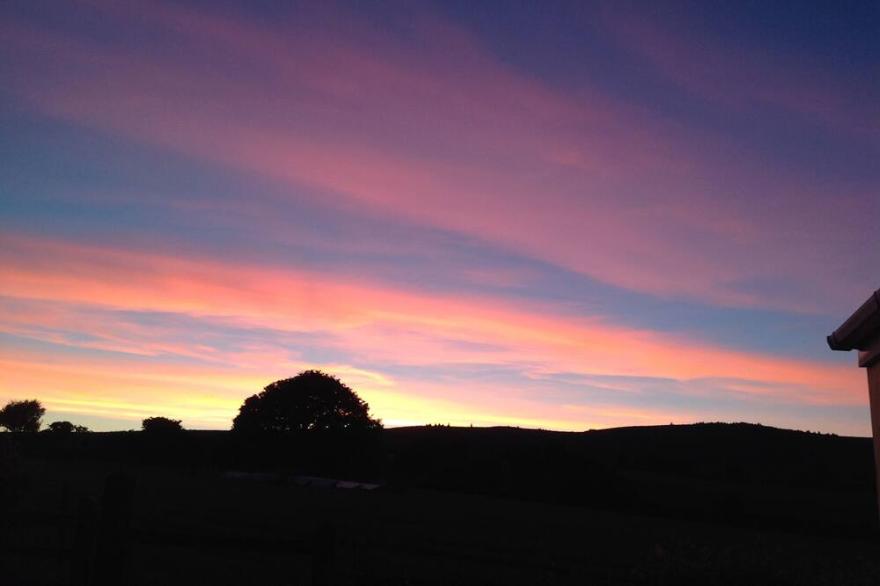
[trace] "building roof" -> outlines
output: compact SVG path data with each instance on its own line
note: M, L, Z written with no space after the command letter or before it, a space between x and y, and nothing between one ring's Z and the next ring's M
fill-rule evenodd
M870 298L857 309L852 315L827 338L828 345L833 350L849 351L855 349L865 351L880 337L880 288L872 294Z

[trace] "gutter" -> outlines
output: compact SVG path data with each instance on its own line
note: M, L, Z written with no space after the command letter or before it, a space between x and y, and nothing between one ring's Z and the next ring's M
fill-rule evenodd
M828 345L832 350L847 351L855 349L862 350L867 350L880 330L880 288L872 294L870 298L857 309L850 317L827 338Z

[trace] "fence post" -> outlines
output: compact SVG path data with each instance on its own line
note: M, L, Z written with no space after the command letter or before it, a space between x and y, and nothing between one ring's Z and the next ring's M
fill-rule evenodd
M93 580L90 586L125 586L128 581L128 566L130 550L129 533L131 519L134 482L131 477L123 473L113 473L106 479L93 569Z

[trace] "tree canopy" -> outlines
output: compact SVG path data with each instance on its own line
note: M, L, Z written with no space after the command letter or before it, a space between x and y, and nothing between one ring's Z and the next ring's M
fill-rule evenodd
M262 432L372 430L381 429L381 421L370 417L368 405L355 392L336 377L317 370L307 370L292 378L277 381L266 386L262 392L245 400L233 422L233 431Z
M48 424L46 431L57 433L83 433L89 431L87 427L73 424L72 422L66 421L56 421Z
M153 433L158 432L176 432L183 431L182 421L159 416L146 418L142 422L142 430L145 432L149 432Z
M11 401L4 406L0 413L0 427L3 427L12 432L35 432L40 430L41 419L45 412L45 408L36 400L23 400L21 401Z

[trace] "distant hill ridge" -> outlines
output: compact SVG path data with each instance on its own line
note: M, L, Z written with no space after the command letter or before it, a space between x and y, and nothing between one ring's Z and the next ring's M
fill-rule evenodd
M539 428L529 428L503 425L493 426L457 426L442 424L433 424L413 426L402 426L387 428L389 432L412 430L433 429L450 429L479 431L484 430L505 430L521 432L564 434L587 434L616 433L632 431L661 431L665 430L686 431L702 431L710 429L752 431L762 433L772 433L777 432L815 436L866 439L870 438L859 436L843 436L833 433L818 432L807 430L796 430L748 422L700 422L681 424L669 424L634 426L625 426L595 429L564 431Z
M684 476L706 478L727 482L774 484L872 490L873 451L870 438L851 437L783 429L751 423L697 423L693 424L627 427L579 432L564 432L503 427L478 428L437 426L399 428L386 430L388 445L413 457L430 453L433 463L442 462L444 453L453 445L466 452L464 460L487 460L486 464L492 467L492 460L521 460L536 456L533 465L544 468L576 463L605 466L618 471L629 470L649 471L662 476Z

